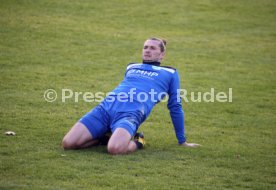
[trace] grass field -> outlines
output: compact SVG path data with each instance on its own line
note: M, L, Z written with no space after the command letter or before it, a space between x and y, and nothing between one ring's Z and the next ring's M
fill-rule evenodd
M0 0L0 124L0 189L24 189L28 190L51 189L222 189L276 189L276 139L276 97L276 2L272 0L197 0L189 1L173 0L169 1L137 0L82 0L78 1L68 0L16 0ZM64 151L60 145L63 136L79 118L98 103L88 103L79 99L78 103L71 99L65 102L61 102L61 90L66 88L78 92L109 92L122 80L126 66L130 62L141 62L141 51L144 40L152 36L164 37L168 40L167 57L162 64L177 68L181 77L181 87L190 92L207 92L211 89L227 92L229 88L233 88L233 102L211 102L207 103L183 102L186 120L186 133L189 141L204 145L198 149L189 149L178 146L165 102L157 105L148 119L141 127L146 137L146 149L124 156L112 156L107 153L106 148L101 146L90 149L74 151ZM58 94L57 101L50 103L46 101L43 96L46 89L55 89ZM10 130L16 132L17 136L7 136L3 134Z

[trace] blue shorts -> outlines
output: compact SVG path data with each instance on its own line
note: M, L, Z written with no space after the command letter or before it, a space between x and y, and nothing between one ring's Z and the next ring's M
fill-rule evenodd
M118 101L110 102L105 100L93 109L81 118L79 121L86 126L92 135L93 139L99 138L103 136L108 132L114 132L118 128L123 128L127 130L132 137L136 132L140 125L145 119L145 111L142 103L136 102L116 102Z

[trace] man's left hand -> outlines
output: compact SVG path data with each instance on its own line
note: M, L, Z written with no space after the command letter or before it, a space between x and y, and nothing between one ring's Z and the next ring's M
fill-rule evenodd
M186 147L196 148L202 146L199 144L193 143L189 143L185 142L179 145Z

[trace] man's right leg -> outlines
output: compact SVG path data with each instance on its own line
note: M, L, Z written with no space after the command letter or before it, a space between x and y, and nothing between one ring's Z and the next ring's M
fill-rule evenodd
M91 110L82 117L70 130L65 136L63 139L62 144L65 150L66 149L76 149L87 148L93 145L94 145L98 144L99 140L98 139L102 137L108 130L109 116L102 106L98 105Z
M91 146L96 145L98 142L98 140L93 138L91 134L85 125L80 122L77 122L64 137L62 143L63 148L66 149L76 149L87 148Z

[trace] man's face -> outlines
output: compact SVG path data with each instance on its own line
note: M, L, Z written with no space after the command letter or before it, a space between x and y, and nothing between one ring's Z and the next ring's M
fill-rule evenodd
M163 58L165 53L161 51L159 44L162 43L156 40L146 40L144 44L142 56L143 60L147 62L160 62Z

